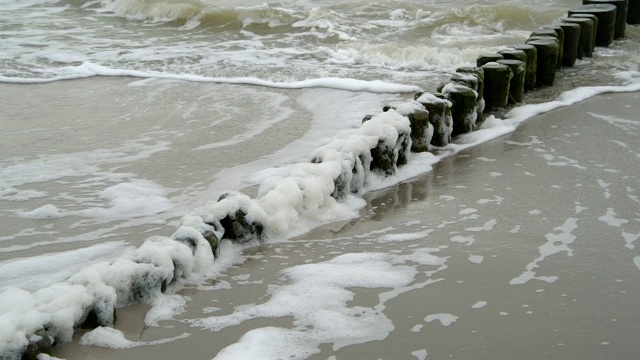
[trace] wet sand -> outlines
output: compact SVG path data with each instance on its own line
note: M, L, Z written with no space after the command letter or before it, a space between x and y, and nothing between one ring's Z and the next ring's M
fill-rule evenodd
M372 337L339 347L332 342L319 345L311 359L408 359L415 358L444 359L636 359L640 351L637 335L640 329L640 255L635 241L640 235L640 93L598 96L568 108L558 109L526 121L513 133L469 149L436 163L432 172L401 184L366 196L368 202L360 219L326 226L293 240L245 249L246 261L218 276L210 288L188 288L180 292L190 298L185 310L173 320L161 321L159 327L144 328L145 304L120 310L117 327L132 341L152 341L190 333L188 338L158 345L116 350L77 345L81 333L76 334L73 343L55 348L54 355L68 359L210 359L251 330L269 327L295 329L301 321L296 315L278 318L259 317L215 332L191 325L189 320L225 315L271 301L271 293L292 283L281 271L300 264L318 264L347 253L368 253L409 254L419 249L433 249L433 254L447 260L443 265L428 265L411 262L403 263L416 271L409 285L393 287L348 288L354 299L346 304L350 308L361 307L377 314L381 322L371 326ZM384 334L384 329L390 322L393 330Z

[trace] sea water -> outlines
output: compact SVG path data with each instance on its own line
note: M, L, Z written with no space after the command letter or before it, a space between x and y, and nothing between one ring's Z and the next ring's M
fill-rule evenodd
M523 43L531 31L560 20L575 1L393 1L381 3L330 1L297 2L225 1L0 1L0 94L2 98L0 146L0 290L6 303L16 302L15 287L29 294L63 282L92 264L114 261L152 238L172 235L183 217L229 190L240 190L255 198L259 186L288 176L298 163L308 162L315 150L345 132L359 128L363 115L379 113L385 104L406 102L418 90L432 91L458 67L473 64L478 55ZM573 103L602 91L637 91L640 32L636 26L627 28L627 38L597 50L593 58L579 60L574 68L561 70L557 86L534 92L526 101L543 104L513 112L505 122L497 119L487 122L487 130L452 146L450 153L510 132L529 116ZM345 263L366 264L372 276L350 283L327 283L326 287L405 287L415 274L387 267L408 259L379 255L338 256L317 268L328 271ZM270 244L286 241L325 223L362 217L364 202L355 196L339 211L305 222L291 231L284 230L267 240ZM428 171L442 158L422 153L394 177L376 179L364 192L379 190ZM233 263L247 261L238 248L225 243L216 269L201 271L211 280ZM316 339L292 352L303 358L314 352L315 344L336 342L319 333ZM294 269L284 272L294 280L286 291L296 291L296 284L318 280ZM4 318L15 326L26 313L8 307ZM451 242L472 245L475 237L452 234ZM224 320L193 320L199 327L214 328ZM266 306L251 313L287 315ZM446 314L429 318L451 325L455 320ZM364 335L354 342L384 338L385 333ZM601 215L612 224L618 224L614 211ZM562 91L591 86L611 86L583 89L557 97ZM485 259L471 253L469 261L479 264ZM634 232L625 232L629 246L633 246ZM354 266L340 271L359 273L365 271ZM430 264L441 264L443 259L428 257ZM570 234L572 222L560 224ZM462 210L465 217L474 214L471 208ZM525 273L515 283L535 276ZM308 326L320 328L322 324L311 321ZM422 249L416 255L437 252ZM97 344L87 336L86 344ZM94 338L108 336L97 332Z

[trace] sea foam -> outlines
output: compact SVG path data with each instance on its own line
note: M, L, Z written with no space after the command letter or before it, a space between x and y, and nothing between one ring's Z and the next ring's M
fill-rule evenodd
M362 205L357 196L347 195L342 202L333 198L334 181L345 167L351 171L356 164L353 154L366 154L380 140L392 143L401 131L407 131L409 124L405 117L392 110L379 116L382 121L366 123L359 129L342 133L312 153L312 157L324 160L318 163L305 163L293 166L287 176L267 178L260 186L257 200L237 192L227 201L214 202L184 217L174 238L190 238L196 242L191 246L173 239L157 237L148 240L139 248L130 250L114 260L89 265L65 280L32 292L16 288L7 288L0 297L0 354L18 354L26 346L28 337L46 324L50 336L58 343L69 341L77 324L85 319L88 311L94 311L102 323L112 324L113 309L136 302L151 301L161 295L162 283L177 287L182 281L206 276L214 266L212 248L200 233L205 219L243 208L250 219L260 220L274 239L292 237L322 223L358 216L357 208ZM336 291L334 301L346 301L350 296L342 287L401 286L412 279L414 270L390 267L384 258L371 259L372 253L360 258L344 257L329 263L308 268L312 272L298 271L289 274L299 284L320 284L322 280L330 278L326 291ZM574 103L594 95L609 92L640 91L640 82L620 87L605 86L576 89L563 94L560 99L549 103L525 106L512 110L504 121L493 120L490 128L458 137L457 144L449 144L447 155L510 132L521 122L537 114ZM570 233L576 228L575 219L568 219L563 226L558 227L559 234L547 234L548 242L540 247L540 257L531 262L521 276L511 280L510 284L522 284L534 278L549 282L555 281L555 277L536 277L532 269L548 256L563 251L571 255L570 245L576 237ZM297 350L310 355L307 339L282 328L274 333L265 334L261 330L247 333L240 343L261 343L276 336L296 344L307 344ZM348 332L339 337L347 342L335 340L336 345L366 341L358 335L368 315L346 328ZM216 327L241 322L254 315L238 313L226 318L204 321L200 324L207 327ZM366 273L375 275L354 283L334 282L352 278L343 276L345 270L362 272L356 268L361 265L367 267ZM356 173L348 182L352 193L361 194L367 191L365 179ZM170 311L151 316L151 323L180 310L181 303L159 301ZM292 310L277 303L270 303L264 310L266 315ZM232 345L220 354L221 358L236 354ZM455 238L451 241L472 242L473 238ZM314 293L305 287L303 292L293 289L295 294ZM490 220L481 230L490 229L495 223ZM327 273L338 271L340 276L325 277ZM502 199L497 197L485 201L499 203ZM122 343L122 339L114 331L113 338ZM411 168L415 161L410 159L405 168ZM381 337L390 330L379 328ZM279 354L279 349L269 348L270 353ZM379 267L382 275L370 272ZM376 319L376 324L383 324L385 319ZM373 336L367 331L366 342ZM438 160L430 154L429 161ZM452 321L453 317L438 318ZM319 328L323 323L312 323ZM331 339L335 339L332 326ZM219 260L225 264L224 256Z

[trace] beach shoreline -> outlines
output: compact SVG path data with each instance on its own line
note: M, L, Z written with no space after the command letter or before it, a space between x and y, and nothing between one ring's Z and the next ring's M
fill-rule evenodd
M260 318L214 332L190 326L184 319L203 318L203 309L217 307L211 315L223 316L240 311L242 304L269 303L273 289L286 288L290 281L281 279L283 269L306 264L319 264L341 254L366 253L406 254L421 248L437 249L433 254L446 259L445 266L420 265L412 283L416 289L395 288L398 293L382 303L379 297L390 289L378 288L349 288L354 297L347 307L377 308L395 327L383 340L375 340L334 350L327 344L319 346L321 352L310 358L388 358L409 357L413 351L426 351L430 357L559 359L574 358L605 358L632 359L639 349L632 336L639 326L634 306L639 298L635 247L624 234L640 234L640 221L635 198L638 175L638 138L633 132L640 124L635 118L640 93L603 94L569 107L557 109L523 122L513 133L473 147L439 161L432 171L409 181L364 196L369 203L357 220L320 227L301 237L281 243L266 244L245 250L246 262L217 277L218 290L182 290L190 299L183 313L174 320L160 322L161 328L146 328L142 341L170 338L188 332L192 336L170 343L117 351L81 346L76 341L53 349L55 356L70 359L97 358L152 358L190 355L190 358L211 358L249 331L275 326L292 329L292 318ZM131 341L137 341L144 305L117 325ZM306 316L293 312L291 316L299 322ZM618 151L602 146L612 142Z

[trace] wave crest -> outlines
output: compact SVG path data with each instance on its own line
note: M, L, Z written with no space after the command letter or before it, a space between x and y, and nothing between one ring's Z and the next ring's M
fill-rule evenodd
M131 20L158 22L163 22L181 20L188 20L194 18L202 12L201 4L187 0L113 0L102 3L103 9Z

